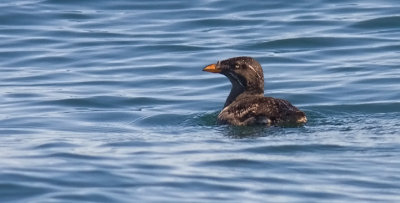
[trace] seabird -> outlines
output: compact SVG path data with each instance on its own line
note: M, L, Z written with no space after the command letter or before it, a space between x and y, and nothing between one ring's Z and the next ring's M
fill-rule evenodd
M207 66L202 70L204 71L223 74L229 79L232 85L230 93L226 101L223 109L218 116L218 122L221 124L229 124L238 126L257 125L275 126L296 125L307 123L307 119L305 113L301 111L286 100L264 96L264 80L262 67L256 60L250 57L242 56L227 59Z

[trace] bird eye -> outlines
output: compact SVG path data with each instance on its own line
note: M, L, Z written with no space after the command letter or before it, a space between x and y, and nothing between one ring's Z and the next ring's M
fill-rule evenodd
M238 65L237 63L235 66L235 69L239 69L240 67L239 63Z

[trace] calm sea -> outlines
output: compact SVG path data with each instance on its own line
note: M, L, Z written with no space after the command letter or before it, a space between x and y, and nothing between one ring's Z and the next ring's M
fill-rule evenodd
M400 202L400 5L398 0L335 0L267 1L245 0L224 1L216 0L192 1L164 0L137 1L123 0L111 1L49 0L0 1L0 202ZM266 95L286 99L306 112L309 121L306 126L295 128L267 127L235 127L216 124L216 116L223 106L230 89L230 83L225 77L200 71L204 66L226 58L243 55L255 57L264 68Z

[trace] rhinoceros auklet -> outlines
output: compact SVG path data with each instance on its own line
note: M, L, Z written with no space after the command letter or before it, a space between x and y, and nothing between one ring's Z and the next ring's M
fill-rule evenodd
M239 126L252 125L265 125L269 126L286 125L293 125L306 123L307 119L305 113L301 111L286 100L269 97L264 97L264 84L263 71L260 64L254 59L250 57L233 57L207 66L202 70L205 71L215 73L220 73L226 76L232 82L232 87L229 95L225 103L223 110L219 113L218 118L219 123L224 124L230 124Z

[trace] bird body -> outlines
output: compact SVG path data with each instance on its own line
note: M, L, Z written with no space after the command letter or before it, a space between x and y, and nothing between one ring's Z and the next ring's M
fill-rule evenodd
M302 124L307 122L306 115L288 101L281 99L269 97L264 97L264 81L263 72L261 66L257 61L250 57L234 57L208 66L203 69L204 71L216 73L220 73L228 77L232 84L231 91L226 101L223 109L218 116L218 122L222 124L229 124L238 126L255 125L265 125L269 126Z

